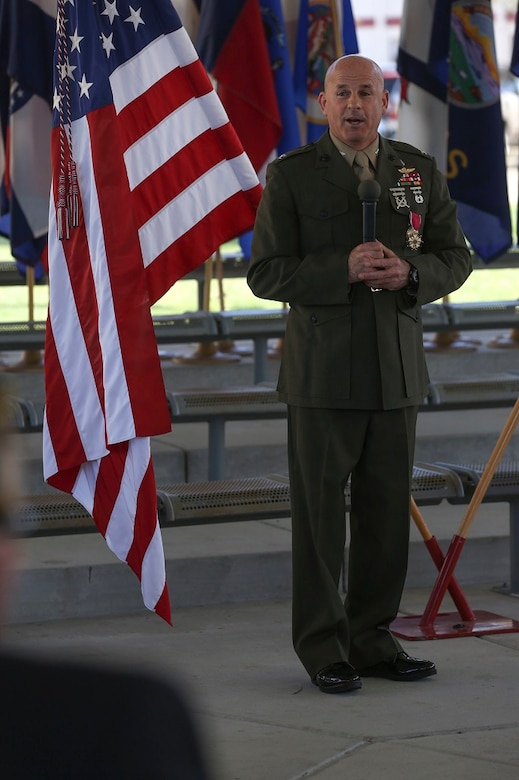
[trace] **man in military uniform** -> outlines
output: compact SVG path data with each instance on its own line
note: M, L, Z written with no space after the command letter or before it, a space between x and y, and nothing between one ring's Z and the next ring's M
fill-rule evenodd
M407 570L411 484L417 410L427 392L428 376L423 347L421 306L458 288L471 272L471 258L445 181L432 157L407 144L382 138L377 129L388 103L381 70L373 61L354 54L338 59L329 69L318 101L330 127L318 141L282 156L269 166L266 185L256 219L248 283L258 297L290 303L278 388L280 399L288 403L288 446L293 538L293 638L295 650L314 683L324 692L335 693L361 688L361 677L376 676L397 680L415 680L437 673L434 663L409 657L389 630L398 610ZM358 194L359 180L373 178L381 187L376 213L376 237L363 235L363 206ZM351 506L347 596L344 604L338 592L345 542L345 486L351 475Z

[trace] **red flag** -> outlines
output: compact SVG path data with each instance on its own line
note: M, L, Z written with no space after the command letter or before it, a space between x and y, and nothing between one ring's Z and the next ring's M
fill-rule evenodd
M197 48L206 67L218 83L218 94L233 125L256 171L260 171L274 154L282 133L282 123L279 110L259 0L228 0L224 3L213 0L195 0L200 12Z
M177 280L212 254L219 244L252 225L261 188L170 0L140 0L137 11L125 0L114 3L68 3L58 0L58 32L55 58L54 123L52 146L53 182L49 222L49 313L45 354L46 412L44 431L44 474L49 484L72 494L89 510L112 551L140 577L144 603L169 621L170 614L149 437L171 429L150 307Z

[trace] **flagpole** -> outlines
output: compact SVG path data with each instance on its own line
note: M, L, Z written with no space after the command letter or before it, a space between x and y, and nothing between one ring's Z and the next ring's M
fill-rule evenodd
M335 51L338 57L344 55L344 50L342 38L342 25L339 25L336 2L333 0L331 1L330 6L332 17L333 34L335 39Z
M17 371L39 369L43 368L42 352L38 350L25 350L23 354L21 361L13 365L8 367L8 371ZM34 323L34 295L35 275L33 266L26 266L26 278L28 294L28 320L29 324Z

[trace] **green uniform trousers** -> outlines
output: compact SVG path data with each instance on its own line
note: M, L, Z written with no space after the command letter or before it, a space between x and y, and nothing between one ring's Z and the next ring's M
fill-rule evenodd
M410 501L417 407L378 411L311 408L288 405L288 447L292 521L293 604L293 640L295 651L311 677L327 665L346 660L359 669L392 657L402 649L388 628L397 614L406 576L409 540ZM344 603L338 591L346 540L345 486L351 474L351 503L349 557L347 569L347 595Z

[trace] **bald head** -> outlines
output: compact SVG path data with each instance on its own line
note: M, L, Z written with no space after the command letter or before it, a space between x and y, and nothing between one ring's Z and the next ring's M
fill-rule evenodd
M360 70L365 72L372 71L373 80L379 82L381 89L383 89L384 81L383 71L377 63L369 58L356 54L351 54L340 57L330 64L326 72L324 82L324 89L326 90L327 82L337 69L340 69L344 74L351 70L356 71Z
M328 121L331 133L346 144L358 150L364 149L375 140L381 118L388 108L388 92L384 88L384 77L381 69L376 62L360 55L346 55L333 62L328 69L325 77L323 90L319 96L319 104Z

